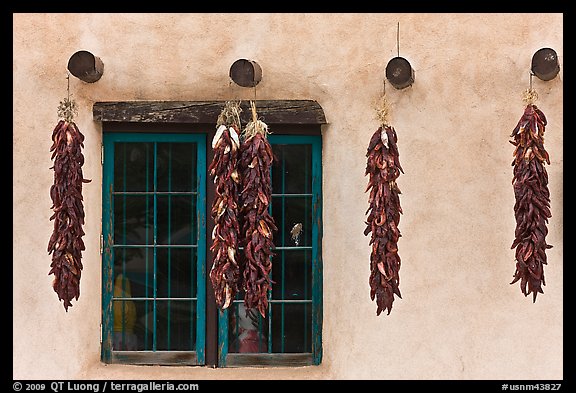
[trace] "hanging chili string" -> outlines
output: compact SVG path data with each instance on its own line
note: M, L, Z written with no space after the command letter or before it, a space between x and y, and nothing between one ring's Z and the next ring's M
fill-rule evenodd
M272 265L273 232L278 231L273 218L269 213L269 206L272 197L271 180L271 168L274 158L271 146L267 139L268 127L265 123L257 118L255 103L251 100L252 119L246 126L242 134L242 142L240 150L240 160L239 164L241 171L242 189L240 193L240 198L242 203L241 212L243 222L241 246L244 247L243 286L245 293L244 303L248 314L250 309L256 308L264 318L268 304L268 291L271 286L270 274Z
M538 293L543 293L542 288L545 284L544 267L547 263L546 250L553 246L546 244L547 228L548 220L551 216L550 205L550 195L548 187L548 175L544 164L550 164L549 156L544 147L544 135L547 122L545 115L534 103L537 98L537 93L531 87L525 91L523 99L527 104L523 114L512 133L510 142L516 147L513 154L513 186L515 198L514 210L516 222L515 239L510 248L515 249L516 268L512 284L520 281L520 288L525 297L532 293L534 303Z
M369 207L365 214L368 214L364 236L371 234L370 244L372 248L370 259L370 272L369 282L371 300L376 299L378 316L385 309L388 315L392 308L395 295L401 298L399 286L399 271L401 263L397 243L401 235L398 226L402 211L399 198L400 191L396 181L403 169L400 164L396 133L393 127L388 124L389 106L383 94L377 108L377 115L381 125L371 137L366 154L367 162L365 175L370 176L366 192L370 191L369 198Z
M240 232L239 219L239 187L241 182L238 170L238 160L240 148L239 136L240 132L240 116L241 109L238 101L227 101L217 120L217 130L212 141L212 147L214 151L214 157L208 169L215 186L216 195L211 210L211 215L215 223L212 235L212 245L213 263L210 273L210 277L218 307L225 309L229 306L239 290L240 270L238 255L238 244Z
M49 219L54 221L54 228L47 247L48 253L52 255L51 269L48 274L54 274L53 288L64 305L66 312L72 305L72 299L78 300L80 293L80 280L83 267L81 260L85 246L82 238L85 234L82 228L85 216L83 204L82 189L83 183L91 182L83 177L82 169L84 158L82 152L84 137L74 122L73 118L77 111L75 102L70 99L68 74L68 97L61 101L58 110L59 121L52 133L51 158L55 164L49 169L54 169L54 182L50 189L53 214Z

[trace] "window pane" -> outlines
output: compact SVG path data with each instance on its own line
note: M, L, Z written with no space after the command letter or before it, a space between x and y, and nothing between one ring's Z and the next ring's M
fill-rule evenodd
M187 351L195 350L196 302L188 300L158 300L156 303L156 321L157 337L156 350L185 350Z
M274 162L272 173L272 182L274 193L311 193L311 162L312 152L311 145L307 144L272 144L273 150L277 158Z
M311 303L298 304L290 303L283 304L281 303L272 303L272 310L273 319L272 330L272 348L274 353L294 353L311 352Z
M149 195L121 195L114 195L114 244L117 245L144 245L153 243L153 197Z
M228 353L310 353L312 349L312 224L312 144L272 144L277 159L272 168L272 189L273 194L271 212L279 229L274 238L275 247L271 275L273 282L269 295L271 299L266 318L262 318L256 310L246 316L242 293L237 296L237 301L228 308L228 326L229 332Z
M229 324L229 343L228 352L233 353L268 353L268 318L264 319L255 308L246 313L246 309L242 300L233 304L228 308ZM239 297L243 299L243 295Z
M153 144L140 142L136 143L132 142L127 143L119 142L115 144L114 182L114 191L151 191L153 188Z
M113 350L152 350L154 341L154 327L156 331L156 350L175 350L192 351L196 349L196 302L192 300L163 300L159 301L147 300L121 301L116 299L113 303L114 323ZM156 305L156 323L154 326L154 305Z
M179 298L177 297L189 298L196 297L196 276L197 256L195 248L181 248L172 247L168 248L157 248L157 297L164 297Z
M107 152L114 151L114 168L106 169L104 190L113 190L112 194L105 194L105 208L111 206L111 216L104 219L105 236L113 234L113 254L104 254L104 273L115 285L111 307L112 314L106 323L106 332L112 336L112 346L103 350L168 351L196 351L196 339L204 343L204 328L197 330L205 315L197 316L198 298L203 307L205 293L199 291L198 263L204 263L203 242L198 246L198 235L205 235L200 231L198 216L198 203L204 204L204 185L198 189L198 170L205 172L205 162L198 162L204 155L204 147L199 155L198 146L203 146L203 139L191 135L145 134L104 134L106 168L110 168ZM200 364L204 363L203 352L198 352L196 362ZM139 137L145 142L124 142ZM110 138L114 141L113 150L108 149ZM156 357L151 353L150 360L155 363Z
M276 250L273 259L272 279L274 283L272 286L272 298L276 299L295 300L312 299L312 269L311 250Z
M113 315L114 319L113 334L113 350L119 351L122 350L144 350L152 348L153 326L150 319L152 312L152 301L134 300L113 300Z
M126 248L120 247L114 249L114 297L153 297L153 251L151 248L135 247Z
M157 143L157 171L158 191L196 191L196 187L197 183L196 174L197 144L193 143Z
M157 240L158 244L183 245L195 245L197 242L196 219L196 195L157 195Z
M274 242L275 246L289 246L293 247L300 246L308 247L312 245L312 198L307 196L303 197L290 197L274 196L272 199L272 215L279 230L274 237Z

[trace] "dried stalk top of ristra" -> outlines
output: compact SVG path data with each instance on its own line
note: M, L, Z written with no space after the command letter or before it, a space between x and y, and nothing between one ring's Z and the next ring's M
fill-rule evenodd
M216 126L224 125L229 127L234 126L239 130L241 129L241 125L240 114L242 111L240 104L240 101L226 101L224 106L217 119Z
M82 252L86 248L82 239L84 233L83 228L85 215L83 206L82 185L91 181L83 177L82 169L84 158L82 152L84 136L73 121L76 104L72 101L67 99L60 103L58 114L66 119L60 119L52 133L51 158L55 163L50 169L54 169L54 182L50 189L53 214L49 219L54 221L54 227L53 232L49 240L47 250L52 256L51 268L48 274L54 274L53 288L64 305L66 311L72 306L71 299L78 300L80 293L80 280L83 267L81 260Z
M208 169L210 175L214 182L216 194L211 211L211 216L214 221L211 250L213 254L213 263L210 273L210 277L218 307L225 309L229 306L239 290L240 275L240 262L237 255L240 230L239 221L239 194L240 178L238 170L238 162L240 147L239 135L240 123L240 110L239 102L227 101L217 120L217 130L212 142L214 157Z
M69 123L74 122L74 117L78 114L77 106L75 101L69 97L68 97L59 103L57 110L57 114L60 119L63 119Z
M511 247L515 250L516 268L512 284L519 281L522 293L526 296L532 293L534 303L538 293L543 293L542 286L545 286L544 269L543 265L547 264L546 249L551 248L546 242L548 220L551 216L550 205L550 193L548 187L548 176L544 164L550 164L549 156L544 147L544 135L547 121L543 112L533 103L537 95L529 89L525 92L524 101L528 103L521 118L512 132L510 142L515 146L512 163L513 169L513 185L515 197L514 209L516 222L515 239Z
M389 120L391 111L390 110L390 106L386 97L383 93L377 100L375 104L375 112L376 118L383 127L389 125Z
M536 100L538 99L538 95L536 90L532 88L529 88L524 91L522 95L522 99L526 104L527 105L531 105L535 104Z
M244 141L248 141L256 135L259 134L266 138L269 133L270 133L268 129L268 125L258 118L254 101L250 101L251 109L252 119L245 127L242 133L243 139Z

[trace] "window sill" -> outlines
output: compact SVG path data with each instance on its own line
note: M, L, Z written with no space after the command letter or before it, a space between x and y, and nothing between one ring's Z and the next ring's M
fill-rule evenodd
M198 365L197 355L196 351L112 351L111 356L110 363L132 365L165 365L169 366L180 365Z
M195 351L112 351L109 364L138 365L171 366L198 366L197 355ZM279 354L257 353L247 353L241 354L235 353L227 354L225 367L229 368L242 367L295 367L310 366L315 364L312 353L287 353Z
M275 354L249 353L241 354L229 353L226 358L226 362L225 367L260 367L264 366L269 367L293 367L314 365L314 361L312 353L291 353Z

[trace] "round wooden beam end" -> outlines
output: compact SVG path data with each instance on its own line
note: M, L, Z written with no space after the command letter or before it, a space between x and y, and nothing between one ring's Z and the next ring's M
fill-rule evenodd
M548 81L556 77L560 70L560 67L557 54L553 49L549 48L542 48L535 52L532 58L531 69L532 73L540 79L544 81Z
M401 57L396 57L390 60L386 68L386 77L393 86L397 89L402 89L407 87L411 85L414 81L414 72L409 62L405 59Z
M231 67L229 75L232 80L237 84L242 87L254 87L261 81L262 77L262 70L259 64L254 61L249 60L245 59L239 59L234 62Z
M103 63L100 58L87 51L82 50L75 53L71 56L68 62L68 67L67 67L71 74L85 82L90 83L98 81L103 74Z

